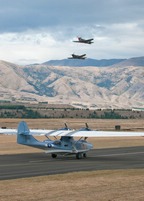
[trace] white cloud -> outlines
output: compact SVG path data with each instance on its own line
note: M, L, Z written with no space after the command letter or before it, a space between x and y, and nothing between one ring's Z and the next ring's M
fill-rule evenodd
M35 30L27 30L23 32L11 32L0 34L0 60L4 60L20 64L41 63L53 59L64 59L68 57L73 53L77 54L81 54L85 53L90 58L100 59L121 58L128 58L136 56L143 56L144 48L144 42L143 38L144 32L144 23L142 20L139 22L125 23L103 24L90 24L87 26L72 27L68 26L64 27L56 27L52 29L44 28L39 29ZM90 45L73 43L72 41L78 36L81 36L86 38L93 37L94 39L94 44Z
M1 34L0 37L0 45L1 43L0 49L1 55L0 53L0 58L1 60L5 60L13 62L20 64L28 64L32 62L37 63L45 62L45 61L53 59L60 59L67 58L69 55L71 47L72 49L71 42L72 41L68 41L62 42L64 41L58 41L49 34L46 32L33 32L29 31L31 32L17 33L11 33Z

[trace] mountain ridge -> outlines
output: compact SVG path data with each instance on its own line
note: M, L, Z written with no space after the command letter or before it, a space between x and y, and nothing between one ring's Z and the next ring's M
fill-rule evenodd
M54 60L50 60L43 63L42 63L43 65L54 66L67 66L76 67L93 66L99 67L116 66L114 67L119 66L117 67L124 66L144 66L144 56L140 57L135 57L127 59L99 59L101 60L86 58L88 59L83 60L77 59L70 59Z
M123 61L125 61L125 59L101 59L101 60L86 58L88 59L83 60L77 59L68 59L56 60L52 60L42 63L42 64L50 66L65 66L78 67L91 66L104 67L113 65Z
M121 61L118 65L107 66L103 68L94 66L84 67L77 68L68 66L50 66L42 64L29 65L25 66L21 66L4 61L0 61L0 100L7 100L39 102L43 101L47 101L50 103L61 103L73 105L80 105L83 107L92 108L121 108L144 107L144 66L131 66L120 65ZM136 61L141 64L144 59L140 57L140 61L137 57ZM133 63L135 59L132 59Z

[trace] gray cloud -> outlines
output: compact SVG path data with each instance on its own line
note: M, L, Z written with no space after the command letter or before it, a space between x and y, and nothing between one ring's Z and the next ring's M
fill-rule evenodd
M65 29L65 26L71 26L76 28L80 26L87 26L95 24L103 24L120 23L138 21L144 18L144 1L140 0L135 1L133 0L107 0L109 1L101 0L102 1L96 0L88 0L90 1L76 0L71 1L63 0L58 1L56 0L1 0L0 15L0 32L9 32L24 31L28 29L37 29L43 27L53 29L61 26Z
M118 58L140 56L144 53L144 44L143 40L144 30L144 0L91 0L87 1L81 0L34 0L0 0L0 39L1 47L0 45L1 59L15 62L18 61L34 61L39 62L51 59L62 59L68 57L68 55L74 52L79 53L86 52L88 57L100 59L103 58L112 58L116 57ZM77 36L81 36L85 38L93 37L95 42L91 46L75 44L70 42Z

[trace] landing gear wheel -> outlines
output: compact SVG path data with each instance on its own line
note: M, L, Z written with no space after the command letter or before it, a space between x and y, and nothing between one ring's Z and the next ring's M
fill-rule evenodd
M55 154L51 154L52 159L53 158L56 158L58 156Z
M87 156L87 154L85 153L83 153L83 157L86 158Z
M82 153L77 153L76 155L76 159L82 159L82 155L83 157Z

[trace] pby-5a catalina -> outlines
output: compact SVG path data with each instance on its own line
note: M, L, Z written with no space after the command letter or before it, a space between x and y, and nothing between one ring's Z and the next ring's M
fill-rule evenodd
M72 41L74 42L81 43L90 44L95 43L93 41L94 39L93 38L89 39L84 39L80 37L79 36L77 41Z
M72 54L72 57L67 58L70 59L85 59L86 57L85 58L86 54L80 55L78 55Z
M77 159L85 158L86 157L86 153L93 148L93 145L87 141L87 138L92 137L119 137L144 136L144 132L123 132L101 131L95 131L88 128L88 126L79 130L72 130L67 127L57 130L47 130L33 129L29 129L27 123L23 121L21 122L20 122L17 129L0 129L0 134L17 134L17 143L20 144L33 147L36 148L43 149L46 153L51 154L52 158L56 158L58 154L59 155L68 155L72 154L76 156ZM45 135L47 139L43 141L40 141L36 139L33 135L38 136ZM58 139L55 140L51 140L50 137L54 137ZM79 139L75 140L74 137L79 137Z

